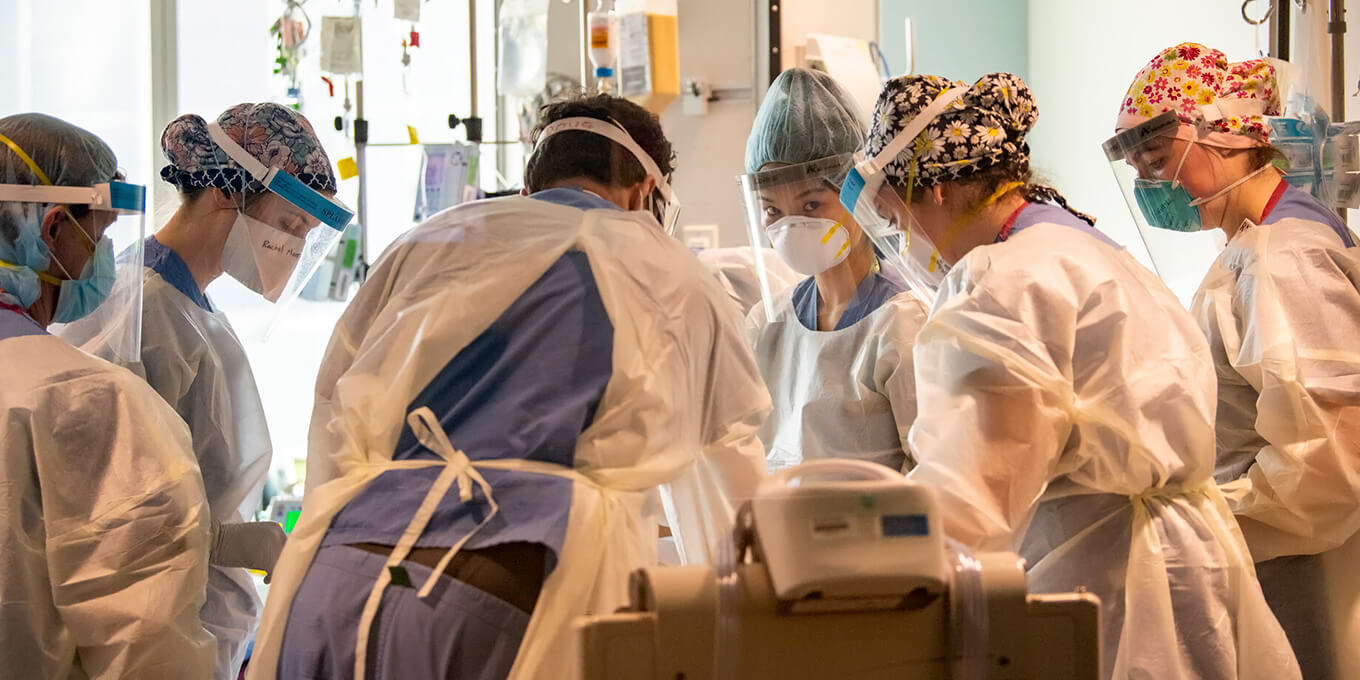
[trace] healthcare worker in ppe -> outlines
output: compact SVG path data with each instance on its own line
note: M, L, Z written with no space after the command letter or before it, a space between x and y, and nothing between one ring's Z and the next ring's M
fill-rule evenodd
M783 260L803 278L792 287L777 290L768 276L763 286L766 304L753 309L749 317L756 356L774 407L761 432L771 471L809 460L839 457L871 461L905 472L913 466L905 438L917 413L911 345L927 314L926 303L883 267L872 240L839 203L841 184L853 163L852 154L861 147L866 128L850 95L826 73L794 68L776 78L760 108L748 140L745 175L740 178L752 247L772 244Z
M914 349L920 410L909 437L918 465L910 476L938 488L947 533L974 550L1015 550L1025 558L1031 592L1091 591L1102 600L1103 674L1105 678L1299 678L1296 662L1258 587L1246 547L1213 478L1214 377L1205 339L1169 289L1154 274L1094 228L1093 219L1069 209L1056 191L1033 183L1025 137L1039 117L1034 96L1019 76L994 72L969 85L926 74L892 79L880 96L865 153L842 195L862 224L879 214L904 230L910 271L926 276L948 269Z
M0 652L8 678L208 678L213 662L213 640L198 619L204 596L210 535L207 503L185 425L147 384L126 370L86 354L47 332L49 324L75 322L101 305L115 283L113 247L106 233L122 213L130 213L139 228L145 187L123 183L111 148L90 132L43 114L21 114L0 118L0 360L5 378L0 407L6 415L0 427L4 453L0 474Z
M1216 477L1223 487L1254 559L1265 596L1291 639L1306 678L1356 677L1360 669L1338 667L1337 653L1353 652L1360 630L1354 623L1360 582L1353 562L1337 549L1354 540L1360 525L1360 264L1354 236L1337 214L1284 181L1272 162L1280 156L1270 145L1270 116L1279 116L1281 93L1274 66L1262 59L1230 64L1220 51L1189 42L1160 52L1136 77L1115 121L1117 133L1105 146L1156 263L1164 275L1204 276L1190 306L1192 315L1208 339L1218 380ZM1182 241L1202 230L1220 230L1228 244L1207 269L1185 269Z
M543 109L525 179L526 195L469 203L441 213L398 239L385 253L337 326L318 377L309 453L307 503L278 564L248 677L576 678L579 672L579 642L570 632L578 615L613 611L626 603L630 571L655 563L658 531L657 486L670 484L669 525L691 561L725 535L736 503L750 496L764 467L756 429L769 404L736 313L723 291L681 243L669 237L653 214L673 217L676 197L667 186L674 156L656 117L625 99L601 95L551 104Z
M224 272L274 302L299 266L306 240L314 231L323 236L340 233L266 186L245 167L254 161L296 178L309 191L332 195L336 188L329 160L306 118L279 104L245 104L231 107L211 123L192 113L180 117L166 127L160 143L168 162L160 176L179 190L182 203L167 223L142 247L144 290L140 360L127 366L144 378L188 423L212 514L215 534L207 595L200 618L218 642L217 679L236 680L262 607L248 568L271 570L285 539L281 526L272 522L251 522L260 504L273 449L261 400L244 348L228 320L204 292ZM122 311L113 303L108 313L95 314L67 327L61 336L97 356L120 362L106 335Z

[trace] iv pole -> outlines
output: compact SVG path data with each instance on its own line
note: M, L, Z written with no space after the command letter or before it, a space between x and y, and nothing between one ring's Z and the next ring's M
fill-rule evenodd
M1345 68L1345 52L1344 39L1347 28L1345 20L1345 0L1330 0L1328 31L1331 37L1331 97L1332 121L1346 121Z

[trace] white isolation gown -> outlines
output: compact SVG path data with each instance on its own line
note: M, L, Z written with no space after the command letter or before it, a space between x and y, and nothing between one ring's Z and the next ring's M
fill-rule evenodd
M404 235L387 251L338 324L319 374L309 453L308 492L301 517L276 568L250 672L253 679L274 677L293 595L336 518L391 472L475 468L491 480L536 478L546 485L567 484L569 507L557 508L552 496L522 498L511 484L489 491L505 507L527 507L525 518L568 517L560 540L539 532L524 540L550 544L556 564L545 581L509 678L576 678L579 670L579 640L569 633L578 615L609 612L626 603L630 572L656 562L658 485L669 485L677 514L668 519L685 552L700 556L729 530L734 505L753 492L763 469L756 426L768 411L768 400L733 307L715 281L680 243L667 237L648 214L573 205L592 203L582 195L558 204L536 195L468 203L440 214ZM534 315L505 327L502 318L546 273L564 263L598 295L612 329L608 379L593 415L568 447L498 458L496 451L514 451L522 437L502 430L504 418L530 418L545 395L551 405L572 397L538 394L532 379L506 363L506 374L476 380L476 386L429 390L452 368L476 369L459 357L470 347L490 352L484 364L517 351L519 334L558 334L564 324L535 325ZM483 527L425 525L415 532L473 548L536 528L506 519ZM450 435L434 449L410 438L409 414L438 410ZM356 517L366 525L391 524L395 543L410 518ZM573 366L553 364L545 384ZM432 501L459 508L455 492ZM486 404L495 406L481 418L462 418ZM578 334L598 327L594 323L568 331Z
M1220 385L1216 427L1219 453L1216 474L1240 523L1267 596L1295 646L1306 676L1319 679L1360 677L1360 578L1358 570L1360 515L1360 249L1340 218L1303 192L1287 185L1262 221L1238 232L1213 264L1191 305L1193 314L1208 337Z
M141 362L126 367L141 376L188 423L213 521L224 524L253 521L271 460L272 448L262 403L245 351L224 314L214 308L196 284L182 258L152 237L145 241ZM209 565L207 597L201 615L203 623L218 642L217 680L236 680L258 620L262 604L248 570ZM112 360L116 353L105 341L107 325L125 317L118 309L104 309L64 327L60 336L94 355ZM111 300L123 298L116 291Z
M814 278L776 294L775 317L767 322L764 306L754 307L748 317L748 326L761 372L769 389L773 410L760 431L771 471L796 465L806 460L845 458L871 461L906 473L914 465L905 442L917 410L912 344L928 313L923 301L877 272L868 274L833 331L815 331L817 294Z
M910 475L939 489L947 532L973 549L1017 551L1029 562L1028 583L1033 592L1064 592L1084 588L1102 599L1104 677L1170 680L1249 678L1276 680L1300 677L1295 659L1256 582L1249 553L1228 507L1213 481L1215 381L1206 341L1175 297L1153 273L1061 208L1032 204L1020 213L1009 241L973 249L949 273L915 347L919 413L910 436L919 466Z
M130 372L89 355L41 329L29 317L6 305L0 312L0 369L6 377L0 407L7 416L0 425L4 453L0 478L0 654L6 678L208 678L213 666L214 642L198 620L204 596L211 524L186 426L148 386Z

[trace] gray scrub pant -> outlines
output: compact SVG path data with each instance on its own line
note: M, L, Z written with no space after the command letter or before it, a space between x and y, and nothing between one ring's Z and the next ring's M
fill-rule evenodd
M429 598L420 599L415 588L391 585L385 591L370 635L367 676L375 680L409 679L504 680L509 674L531 616L521 609L445 574L440 577ZM319 679L352 678L358 625L366 600L387 559L382 555L344 545L319 548L294 598L283 639L278 669L278 678ZM409 561L403 563L417 587L424 583L432 569Z
M1341 680L1336 669L1328 604L1325 597L1325 582L1321 559L1318 555L1297 555L1278 558L1255 564L1257 575L1268 603L1285 632L1298 659L1304 680Z

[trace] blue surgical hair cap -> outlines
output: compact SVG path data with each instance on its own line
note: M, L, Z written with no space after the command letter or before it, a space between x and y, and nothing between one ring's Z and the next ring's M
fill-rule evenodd
M745 170L753 174L769 163L798 164L860 150L867 135L865 120L849 93L827 73L801 68L793 68L781 73L771 85L756 115L746 148Z

